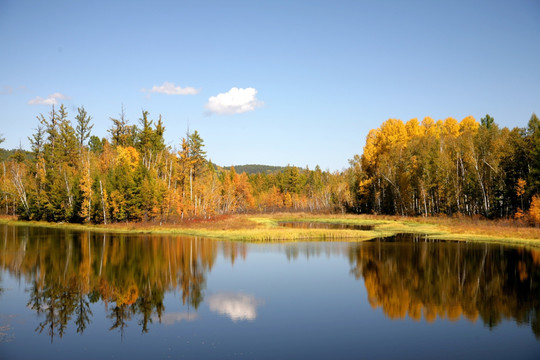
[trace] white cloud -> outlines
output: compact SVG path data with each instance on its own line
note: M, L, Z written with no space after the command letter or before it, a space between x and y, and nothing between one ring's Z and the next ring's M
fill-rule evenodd
M264 103L256 98L257 90L253 88L245 88L245 89L233 87L227 93L221 93L216 96L210 97L205 107L211 112L219 114L239 114L255 110L255 108L263 105Z
M57 104L59 99L68 99L68 97L60 93L56 92L57 93L50 94L47 98L43 98L39 96L35 98L28 101L28 104L33 105L53 105Z
M170 82L165 82L159 86L155 85L149 90L143 88L142 91L145 92L158 93L170 95L193 95L197 94L201 90L198 90L192 87L187 87L183 88L180 86L175 86L175 84Z
M232 321L245 320L255 320L257 313L257 306L262 302L256 299L253 295L249 295L241 293L219 293L210 296L207 300L210 308L210 310L229 317Z

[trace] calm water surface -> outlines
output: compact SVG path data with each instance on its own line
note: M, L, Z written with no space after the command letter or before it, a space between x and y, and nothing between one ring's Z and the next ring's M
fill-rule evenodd
M385 241L359 243L323 242L279 244L253 244L164 236L107 234L0 225L0 359L38 359L201 358L207 359L394 358L461 358L540 359L540 251L491 245L428 241L404 236Z

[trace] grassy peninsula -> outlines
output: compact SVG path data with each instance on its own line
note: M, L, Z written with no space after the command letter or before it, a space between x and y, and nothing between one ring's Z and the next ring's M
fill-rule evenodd
M386 237L401 233L410 233L425 234L427 238L433 239L474 242L489 242L540 247L540 228L528 227L507 221L493 221L462 218L418 218L371 215L340 215L330 214L318 215L303 213L276 213L274 214L250 214L223 216L211 219L186 221L178 224L166 224L137 222L133 223L118 223L103 225L56 223L28 221L19 221L14 217L1 217L0 223L18 225L39 226L108 232L123 232L182 235L242 241L262 242L267 241L363 241L381 237ZM309 228L292 228L280 226L280 222L324 223L369 226L373 227L369 230Z

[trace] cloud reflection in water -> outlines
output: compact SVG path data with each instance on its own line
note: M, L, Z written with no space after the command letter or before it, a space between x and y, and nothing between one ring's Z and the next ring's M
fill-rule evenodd
M262 300L254 298L255 296L242 293L218 293L210 296L207 300L211 311L227 316L234 322L242 320L255 320L257 313L257 306L261 304Z
M172 313L167 313L162 315L161 318L161 322L158 316L153 316L152 319L153 322L159 322L165 325L172 325L175 323L183 321L192 321L196 319L198 314L194 313L178 312L174 312Z

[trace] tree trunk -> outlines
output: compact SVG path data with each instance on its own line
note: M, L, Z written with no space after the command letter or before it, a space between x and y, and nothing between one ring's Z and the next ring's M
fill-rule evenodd
M102 185L102 181L100 179L100 188L102 204L103 216L104 220L104 224L107 224L106 213L105 202L103 189Z

